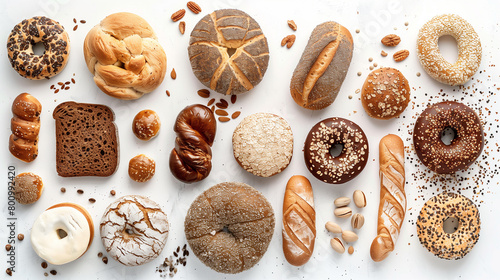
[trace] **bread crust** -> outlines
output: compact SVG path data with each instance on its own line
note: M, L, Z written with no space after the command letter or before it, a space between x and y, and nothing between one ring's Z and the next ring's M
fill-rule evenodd
M404 155L404 144L400 137L393 134L389 134L381 139L379 144L380 184L380 199L378 217L377 235L371 244L370 253L371 257L375 262L379 262L385 259L394 249L404 219L406 208L406 195L404 190L405 182Z
M283 205L283 228L282 232L283 242L283 250L285 257L289 263L295 266L300 266L305 264L311 257L314 249L316 233L316 215L314 207L314 203L313 190L309 180L305 176L295 175L290 178L286 186Z
M335 22L331 21L320 24L313 30L302 56L294 71L290 85L290 91L292 96L296 103L305 108L313 110L318 110L323 109L332 104L336 98L346 75L351 61L353 50L353 41L352 36L346 28Z

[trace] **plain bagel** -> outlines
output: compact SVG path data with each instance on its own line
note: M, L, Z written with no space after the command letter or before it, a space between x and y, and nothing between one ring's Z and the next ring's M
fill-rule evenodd
M433 78L442 83L450 85L461 85L466 83L475 73L480 66L482 55L482 49L480 40L478 35L470 24L458 15L450 14L445 14L433 18L422 27L419 32L417 42L417 54L420 62L425 71ZM438 39L445 35L450 35L454 37L457 42L458 48L458 58L453 64L449 62L441 55L438 45Z

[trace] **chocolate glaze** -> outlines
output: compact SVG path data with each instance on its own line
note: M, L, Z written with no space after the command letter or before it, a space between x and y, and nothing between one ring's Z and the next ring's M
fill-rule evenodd
M349 120L335 117L326 119L319 122L310 130L305 142L304 152L305 162L308 169L316 178L324 182L332 184L341 184L349 181L357 176L364 168L368 160L368 141L362 129L356 124ZM334 144L341 144L344 146L341 154L337 157L331 157L330 150Z
M432 105L424 110L417 120L415 124L413 136L414 147L419 158L423 164L433 171L440 174L450 174L460 170L465 170L478 158L482 151L484 142L481 122L477 114L470 108L464 104L452 101L445 101ZM454 130L456 135L450 145L445 145L441 139L441 134L444 129L449 127Z

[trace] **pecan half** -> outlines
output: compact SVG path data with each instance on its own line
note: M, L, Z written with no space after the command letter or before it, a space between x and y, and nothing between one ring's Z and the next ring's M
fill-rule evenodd
M196 3L192 1L189 1L187 4L188 9L192 11L193 13L197 14L201 12L202 11L199 5Z
M297 29L297 26L295 22L292 20L288 20L287 23L290 28L294 31L298 30Z
M395 46L399 44L401 40L399 36L394 34L390 34L381 39L381 43L386 46Z
M407 50L401 50L395 53L394 53L393 57L396 62L399 62L405 60L409 55L409 51Z
M175 22L183 18L185 14L185 9L181 9L171 15L172 22L173 21Z
M288 47L286 48L291 48L295 41L296 37L295 35L289 35L285 37L284 37L281 42L281 45L282 47L286 45Z

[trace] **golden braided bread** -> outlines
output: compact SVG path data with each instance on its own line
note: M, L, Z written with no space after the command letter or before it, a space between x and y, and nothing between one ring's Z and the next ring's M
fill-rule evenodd
M89 70L94 76L95 83L102 91L111 96L121 99L136 99L158 87L163 81L166 71L166 56L152 28L143 18L131 13L115 13L107 17L88 32L84 44L84 55Z
M17 96L12 105L13 118L11 120L11 129L12 133L9 139L9 150L15 157L23 161L28 162L35 160L38 155L38 137L40 129L40 116L42 107L39 101L31 95L27 93L23 93Z
M177 137L175 143L175 147L171 152L169 161L170 169L174 176L181 181L188 183L196 182L202 180L208 176L212 168L211 160L212 156L211 147L215 138L216 128L216 120L212 111L207 106L196 104L187 107L181 111L177 117L174 127Z

